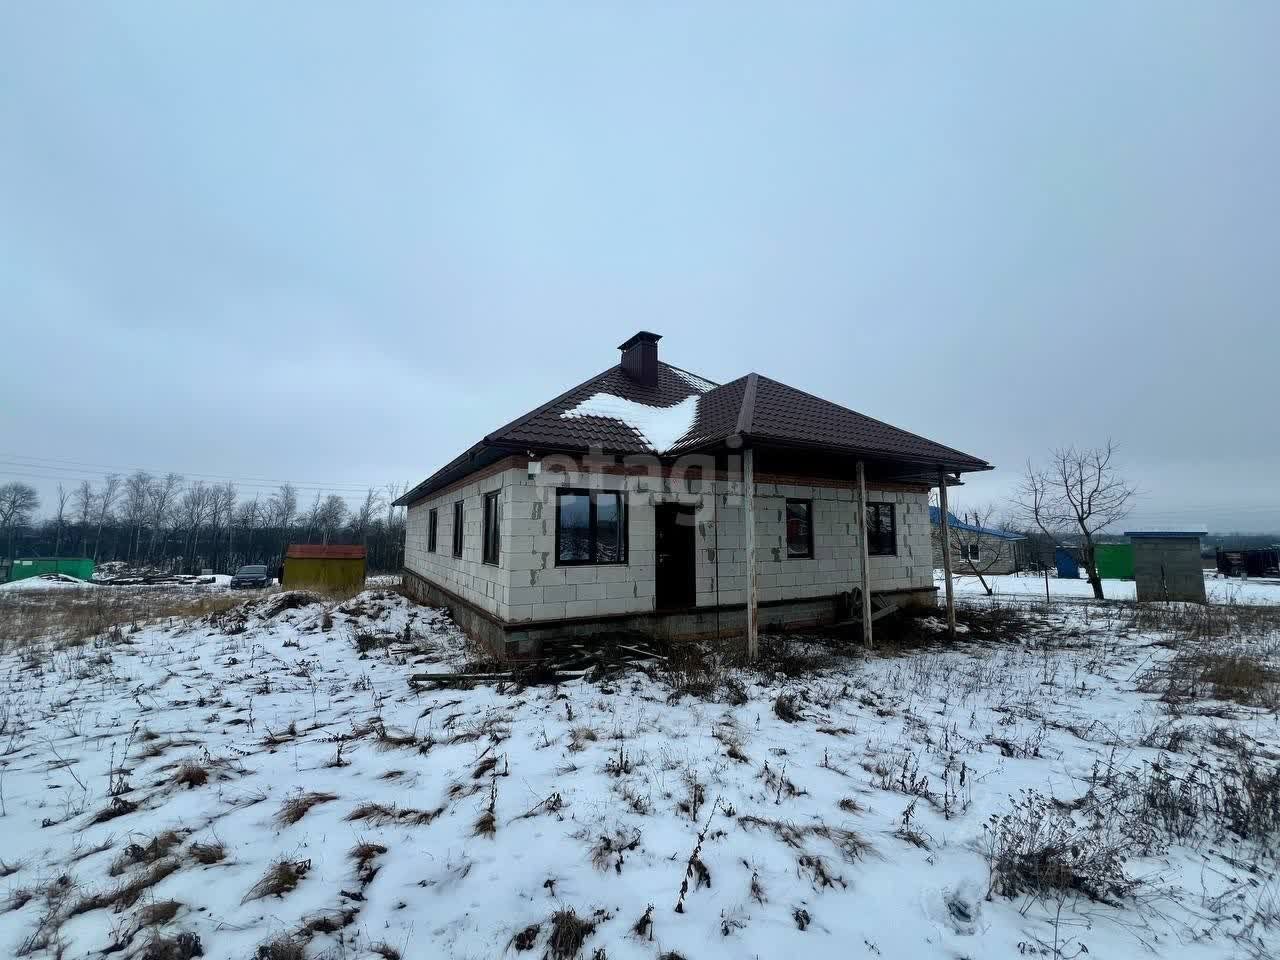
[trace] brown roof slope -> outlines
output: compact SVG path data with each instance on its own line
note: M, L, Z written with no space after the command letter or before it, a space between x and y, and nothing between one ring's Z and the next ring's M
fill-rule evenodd
M572 450L599 447L615 453L636 453L653 452L648 443L634 428L619 420L596 416L575 416L566 418L561 415L599 392L653 407L670 407L693 395L706 395L695 383L714 388L715 384L659 361L657 383L651 386L639 384L625 373L620 365L611 368L488 435L484 442L505 445L539 447Z
M836 448L893 459L897 458L922 462L939 462L955 469L982 470L991 467L987 462L763 376L752 374L757 383L748 427L743 432L755 439L828 448Z
M940 465L953 472L991 469L987 462L753 372L721 386L659 361L657 381L653 386L641 385L625 373L620 365L614 366L496 430L396 501L407 505L499 456L494 450L557 450L571 452L598 448L612 454L654 453L639 431L622 420L600 416L561 416L598 392L654 407L670 407L695 394L699 399L692 426L665 454L675 455L717 445L736 435L785 446L811 447L930 465Z

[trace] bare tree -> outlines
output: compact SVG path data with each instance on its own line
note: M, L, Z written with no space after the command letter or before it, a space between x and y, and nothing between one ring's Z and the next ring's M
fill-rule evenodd
M182 475L170 472L163 479L152 483L149 493L149 521L151 529L147 554L148 562L153 557L157 540L168 520L183 480Z
M209 516L213 497L211 488L205 485L204 480L197 480L188 487L179 500L177 508L177 524L186 534L182 560L182 565L189 570L193 565L201 527Z
M39 498L35 488L24 482L13 481L0 485L0 528L7 532L8 547L7 551L11 570L14 557L14 548L15 534L18 527L30 523L32 515L39 505Z
M381 509L381 500L373 488L369 488L364 499L353 513L351 520L351 527L353 535L361 544L367 544L369 530L376 513Z
M337 529L341 527L346 517L347 511L346 504L342 497L336 494L328 494L321 503L317 520L317 525L321 535L323 544L328 544L331 537Z
M96 498L91 484L86 480L82 480L73 493L72 508L80 530L81 543L79 552L82 557L87 553L87 532Z
M297 513L297 489L292 483L285 483L268 499L268 510L271 517L270 524L278 529L280 546L279 555L283 556L288 544L289 535Z
M102 493L98 496L97 507L97 531L93 559L96 565L100 552L102 531L107 519L111 514L121 489L122 479L119 474L111 473L106 476Z
M976 576L988 596L993 595L993 588L988 583L986 577L1005 557L1006 542L997 537L993 528L995 509L991 504L951 513L960 523L949 525L951 555L956 572L962 575ZM941 524L933 530L937 537L941 538Z
M136 559L142 527L146 522L154 479L147 471L137 470L125 480L123 507L123 519L127 525L129 538L128 555L130 560Z
M1096 563L1095 535L1123 519L1128 513L1136 490L1120 476L1113 462L1116 445L1109 439L1105 447L1082 449L1071 447L1055 450L1047 466L1038 470L1028 463L1021 490L1020 506L1027 519L1059 546L1067 535L1079 536L1081 558L1096 599L1103 599L1103 590Z
M54 553L55 558L60 557L62 535L65 524L65 516L68 502L72 492L64 489L62 483L58 483L56 490L56 496L57 506L54 518L56 529Z

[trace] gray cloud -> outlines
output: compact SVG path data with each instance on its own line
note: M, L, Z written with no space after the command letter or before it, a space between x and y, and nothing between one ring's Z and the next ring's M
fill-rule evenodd
M0 294L5 363L0 388L0 478L28 474L47 494L56 479L116 464L353 487L422 477L487 431L615 361L614 346L639 327L664 333L663 357L718 380L753 369L992 460L1002 468L962 493L967 500L1004 498L1024 461L1059 443L1119 440L1127 470L1144 491L1135 521L1278 529L1276 402L1280 115L1272 58L1280 8L1264 4L991 5L961 9L807 5L789 12L706 3L693 10L394 6L67 4L8 4L0 14Z

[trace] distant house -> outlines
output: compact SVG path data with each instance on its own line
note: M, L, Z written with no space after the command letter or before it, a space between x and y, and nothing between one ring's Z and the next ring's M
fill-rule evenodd
M405 555L405 589L424 602L449 607L462 627L501 654L534 652L544 640L616 630L675 638L754 633L753 625L785 628L827 623L861 613L863 595L900 603L935 603L928 511L930 487L991 466L979 459L752 372L722 385L658 360L658 335L642 331L621 344L621 361L484 437L399 499L408 509ZM865 476L865 536L859 524L859 475Z
M1012 574L1025 568L1026 562L1024 547L1026 539L1023 535L1001 529L989 528L964 522L949 512L948 518L951 534L953 571L959 574L975 569L985 574ZM934 567L943 567L940 507L929 506L932 535L933 561Z

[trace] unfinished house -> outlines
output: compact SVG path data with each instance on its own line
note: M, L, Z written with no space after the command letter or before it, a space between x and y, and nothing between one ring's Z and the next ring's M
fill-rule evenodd
M721 385L659 360L657 334L640 332L621 345L621 361L486 436L397 500L406 507L405 588L421 602L448 607L461 627L501 655L534 655L544 641L631 631L668 639L746 635L751 650L759 628L797 628L860 618L868 629L877 612L900 604L936 602L928 504L931 487L955 483L963 473L991 469L984 461L753 372Z

